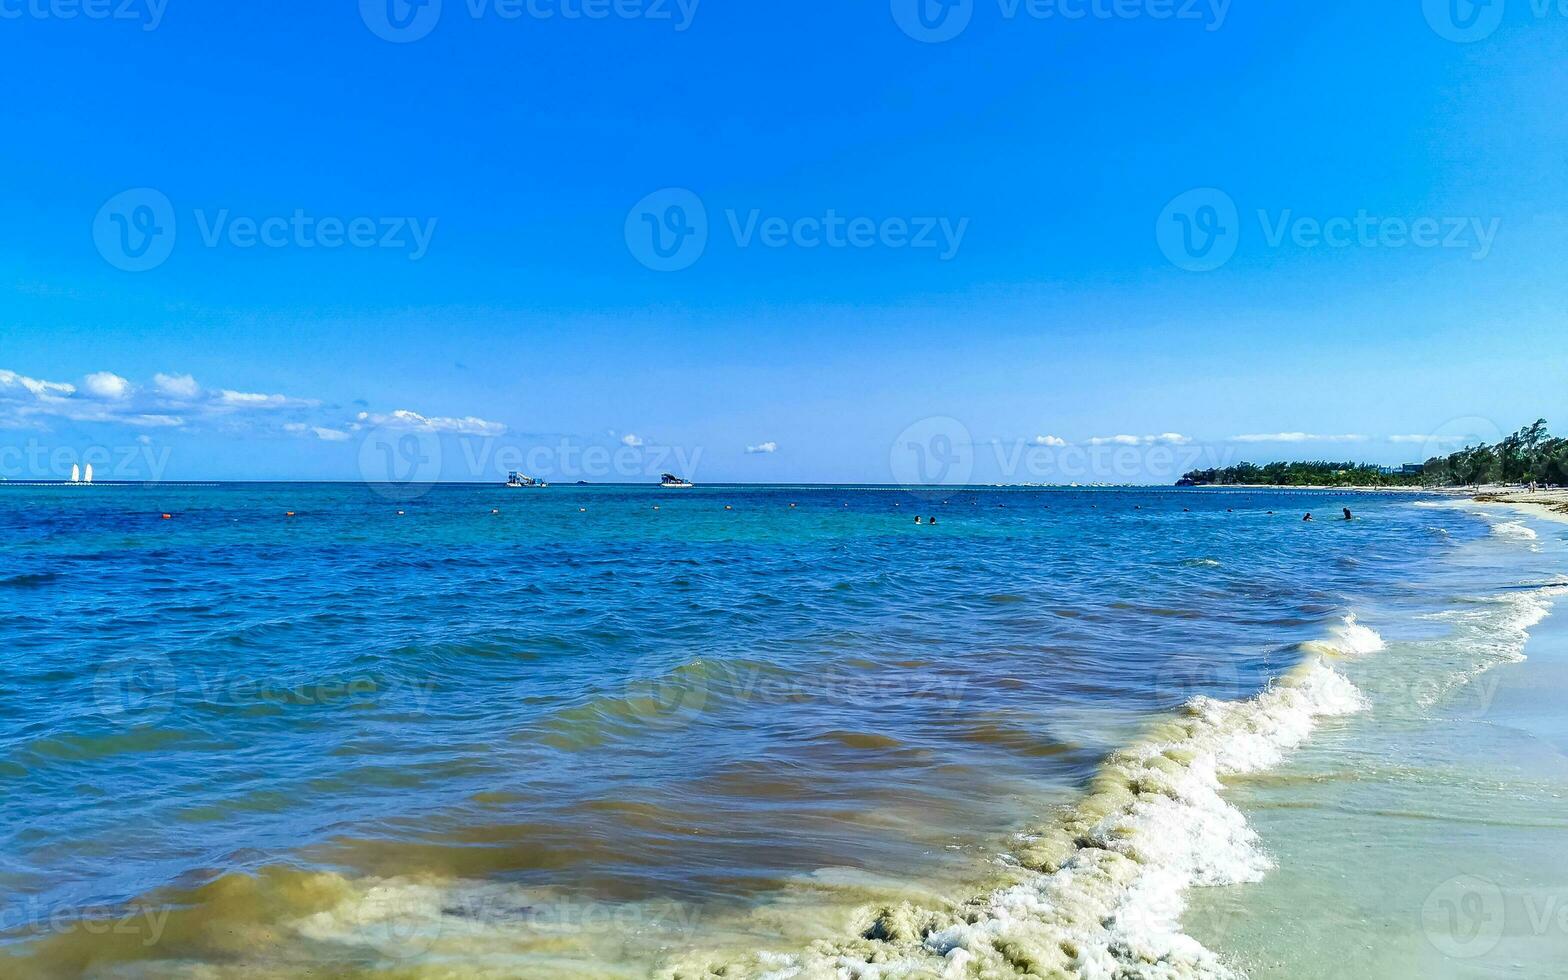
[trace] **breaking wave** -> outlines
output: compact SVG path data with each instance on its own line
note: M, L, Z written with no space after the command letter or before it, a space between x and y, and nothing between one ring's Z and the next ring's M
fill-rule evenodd
M1258 882L1273 865L1242 813L1223 798L1223 777L1269 770L1309 736L1320 719L1354 713L1367 704L1358 689L1332 668L1336 659L1368 655L1383 648L1382 637L1350 616L1325 639L1304 645L1301 664L1255 697L1239 702L1196 697L1182 711L1106 761L1086 795L1058 825L1020 839L1015 854L1022 879L951 910L907 904L865 910L858 939L819 944L800 954L762 953L743 964L691 961L668 968L663 975L678 980L718 975L779 980L846 978L1077 976L1092 978L1229 978L1237 975L1214 953L1181 931L1180 920L1191 887Z

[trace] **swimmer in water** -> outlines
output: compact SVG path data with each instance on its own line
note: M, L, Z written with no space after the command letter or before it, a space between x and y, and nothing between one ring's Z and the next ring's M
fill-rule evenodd
M1346 506L1343 510L1344 520L1349 521L1353 519L1352 511Z
M923 523L921 517L917 515L914 520L915 525L920 525Z
M1307 513L1302 520L1305 522L1309 522L1313 520L1311 513Z
M928 526L935 526L937 523L937 518L933 515L928 522Z

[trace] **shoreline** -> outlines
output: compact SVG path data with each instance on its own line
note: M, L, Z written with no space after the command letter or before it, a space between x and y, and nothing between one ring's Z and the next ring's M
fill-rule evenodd
M1506 505L1523 513L1559 523L1568 523L1568 490L1516 490L1495 492L1477 492L1472 499L1479 503L1492 503Z

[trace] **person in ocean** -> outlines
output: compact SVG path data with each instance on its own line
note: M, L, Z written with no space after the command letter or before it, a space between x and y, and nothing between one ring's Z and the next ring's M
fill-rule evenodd
M1352 511L1347 507L1342 508L1344 517L1344 520L1349 521L1353 519Z
M1303 521L1305 522L1309 522L1313 519L1310 512L1304 516Z
M915 525L919 525L923 524L921 516L917 515L914 520Z
M933 515L928 522L928 526L935 526L937 523L937 518Z

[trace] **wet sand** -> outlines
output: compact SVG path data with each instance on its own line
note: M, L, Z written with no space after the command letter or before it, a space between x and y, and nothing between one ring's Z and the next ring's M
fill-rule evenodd
M1478 493L1475 497L1476 502L1505 504L1532 515L1560 522L1568 522L1568 490L1562 489L1547 490L1515 490Z

